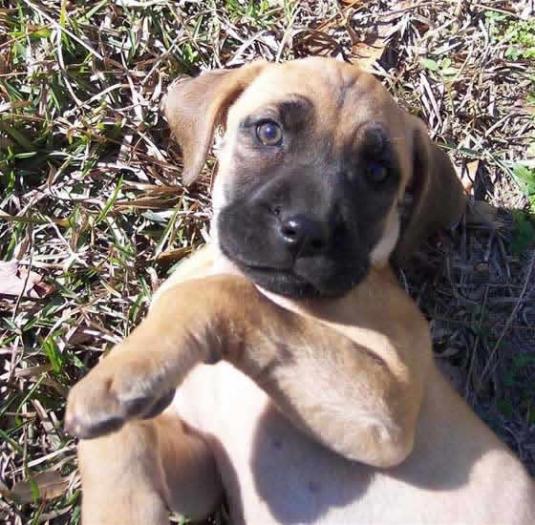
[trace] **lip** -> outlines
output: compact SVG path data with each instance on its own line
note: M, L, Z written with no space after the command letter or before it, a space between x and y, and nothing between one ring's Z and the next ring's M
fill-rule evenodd
M277 294L291 297L314 296L320 294L312 283L295 273L291 267L277 267L247 263L241 260L234 255L227 252L222 244L220 246L221 250L226 257L231 261L246 275L254 282L267 290Z
M276 279L299 285L312 287L313 285L306 279L300 276L291 269L265 266L259 265L241 263L240 261L234 260L234 261L243 272L254 277L262 277L268 279Z
M346 270L337 272L336 286L333 286L332 278L328 283L316 282L297 273L293 265L289 266L271 266L248 262L244 261L239 257L225 249L224 243L220 243L220 249L225 256L238 267L241 272L259 286L278 295L294 298L317 297L338 297L344 295L351 288L357 284L360 279L351 278ZM351 275L356 273L353 268Z
M329 283L317 283L301 276L295 272L282 269L251 266L239 266L244 274L249 276L256 284L270 291L280 295L296 298L317 297L341 297L360 282L363 276L359 277L339 274L334 286L332 281Z
M223 243L220 243L220 248L223 254L226 257L235 264L242 270L247 271L269 274L277 273L284 274L293 275L297 277L292 270L292 266L287 266L281 267L262 265L254 263L247 262L241 259L234 254L230 253L225 247Z
M308 282L303 278L298 275L290 269L281 268L264 266L250 265L240 265L243 270L251 273L260 274L268 276L270 275L285 276L304 283Z
M303 278L291 271L253 267L243 267L242 270L245 275L249 276L255 284L275 294L292 298L297 298L312 297L322 295L318 289L309 281Z

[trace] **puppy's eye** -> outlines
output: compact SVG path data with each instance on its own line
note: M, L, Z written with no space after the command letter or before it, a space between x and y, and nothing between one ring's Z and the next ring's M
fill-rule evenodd
M366 176L370 182L377 183L383 182L389 176L389 171L387 167L383 164L379 162L375 161L369 161L366 166L365 171Z
M256 126L256 135L258 139L263 145L272 146L277 146L281 144L282 140L282 129L276 122L272 121L265 121Z

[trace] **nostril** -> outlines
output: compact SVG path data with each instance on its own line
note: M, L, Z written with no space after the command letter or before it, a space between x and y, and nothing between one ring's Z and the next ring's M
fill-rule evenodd
M318 251L323 249L325 245L324 241L321 239L315 238L317 239L311 239L310 242L310 246L313 250Z
M318 254L324 251L327 247L328 241L324 234L323 228L320 222L305 216L297 215L280 222L279 231L282 239L287 246L293 250L298 250L301 255L307 255Z
M344 224L340 223L335 228L333 232L333 238L338 240L344 236L345 236L346 232L346 227Z
M281 212L281 207L279 206L274 206L270 208L271 213L276 216L279 217Z
M284 237L290 241L294 241L298 239L299 233L299 225L294 221L290 220L285 223L281 226L281 232Z

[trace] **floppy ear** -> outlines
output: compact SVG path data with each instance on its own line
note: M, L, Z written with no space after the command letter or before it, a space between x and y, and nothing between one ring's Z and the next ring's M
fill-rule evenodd
M184 183L188 185L197 179L204 164L213 139L214 129L221 121L227 109L239 95L257 76L267 63L262 61L258 61L237 69L229 70L219 70L203 73L196 78L184 77L179 78L170 86L163 104L164 113L169 123L171 129L182 150L184 163L183 178Z
M410 117L413 131L413 171L408 191L412 199L408 213L403 222L401 236L394 253L394 259L397 264L403 264L412 256L421 242L427 237L439 229L454 227L460 220L466 207L466 197L461 183L447 154L429 140L426 128L420 120L414 117Z

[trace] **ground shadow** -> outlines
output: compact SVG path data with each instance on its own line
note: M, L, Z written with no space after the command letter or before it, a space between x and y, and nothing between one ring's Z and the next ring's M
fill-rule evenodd
M535 270L534 266L535 230L535 216L528 212L483 204L481 216L468 216L455 231L435 236L416 256L409 267L400 272L400 279L431 323L434 351L444 371L460 394L476 412L513 450L525 464L533 475L535 471L535 430L532 407L535 396L535 307Z

